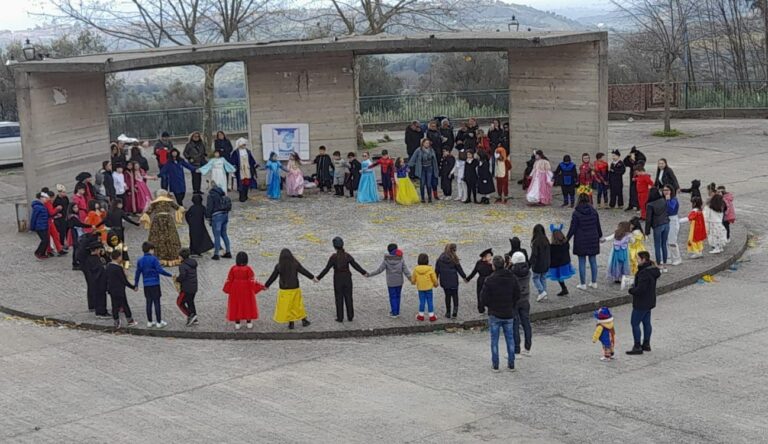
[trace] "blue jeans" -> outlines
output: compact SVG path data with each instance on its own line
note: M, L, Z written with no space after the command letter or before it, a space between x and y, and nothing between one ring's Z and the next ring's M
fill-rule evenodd
M662 264L667 262L668 256L668 245L669 225L668 223L653 228L653 234L655 258L657 264Z
M428 290L424 291L418 290L419 300L419 312L424 314L425 304L426 304L430 314L434 312L433 299L433 290Z
M400 310L400 306L401 294L402 286L398 286L396 287L388 287L389 298L391 310L390 313L393 315L399 315Z
M651 309L647 310L633 309L631 313L631 324L635 346L641 345L641 334L640 325L642 322L644 338L642 342L644 344L650 344L650 340L652 332L651 319Z
M497 369L499 365L499 353L498 346L500 329L502 329L504 334L507 349L508 359L508 365L514 365L515 353L515 341L513 335L514 319L504 319L498 318L492 315L489 315L488 320L491 342L492 366Z
M212 229L214 237L214 255L218 256L221 246L221 240L223 239L225 247L225 252L229 253L231 251L230 246L230 241L227 234L228 216L228 212L220 212L222 213L217 213L212 216Z
M515 348L515 353L519 353L521 348L520 333L519 329L522 326L524 334L524 347L526 350L530 350L532 345L532 330L530 320L530 308L529 304L524 304L523 306L517 305L516 310L517 318L514 319L513 326L513 332Z
M588 257L591 275L591 283L597 283L597 272L598 274L596 256L578 256L578 266L579 270L580 284L585 285L586 275L586 262Z
M421 172L420 183L420 189L421 199L424 200L431 197L433 189L433 184L434 172L431 166L427 167L422 166ZM425 198L425 186L427 189L427 195Z
M546 291L547 287L546 277L546 273L537 273L533 272L532 277L533 283L539 294L540 294Z

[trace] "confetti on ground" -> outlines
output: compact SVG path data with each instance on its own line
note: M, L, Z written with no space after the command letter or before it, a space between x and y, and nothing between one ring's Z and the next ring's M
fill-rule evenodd
M305 233L299 237L299 239L316 244L322 244L323 240L315 235L314 233Z

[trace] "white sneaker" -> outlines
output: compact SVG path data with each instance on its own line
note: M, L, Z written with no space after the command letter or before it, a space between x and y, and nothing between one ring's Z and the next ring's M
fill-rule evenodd
M681 259L676 259L678 260L674 260L671 264L671 265L676 266L677 266L681 265L682 261Z
M167 326L168 325L166 321L161 321L156 324L157 328L163 328Z
M661 267L660 270L663 273L667 273L669 271L668 268L665 267Z
M151 322L147 322L147 328L153 328L155 327L155 323L150 321Z
M537 302L540 302L548 298L546 297L548 296L546 291L545 291L541 293L537 296Z
M585 291L587 288L588 287L584 284L580 284L576 286L577 289Z
M235 323L235 330L240 330L241 326L241 324L239 323Z
M590 283L589 286L590 288L597 289L598 287L598 286L596 282L592 282L594 283Z
M610 357L602 356L601 355L600 360L605 362L610 361L611 361L611 358Z
M692 259L698 259L703 257L703 254L701 253L694 253L689 257Z
M246 322L246 328L251 329L253 328L253 324L252 322L248 322L247 324Z
M531 355L531 351L526 349L522 349L521 351L521 355L530 357Z

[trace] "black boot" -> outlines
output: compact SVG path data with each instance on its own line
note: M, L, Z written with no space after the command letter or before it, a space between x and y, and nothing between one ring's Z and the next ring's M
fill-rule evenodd
M307 318L303 318L301 322L302 322L302 326L305 327L309 326L311 324L309 320Z
M295 325L293 321L290 321L288 324L288 328L292 330L295 328Z
M644 342L641 347L644 352L651 352L651 347L649 342Z
M643 353L643 349L639 344L635 344L632 349L632 350L626 352L627 355L642 355Z

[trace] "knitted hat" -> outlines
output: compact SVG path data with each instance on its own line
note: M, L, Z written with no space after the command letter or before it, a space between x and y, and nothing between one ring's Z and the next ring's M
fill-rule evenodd
M332 244L335 249L342 249L344 245L344 243L343 239L339 237L335 237L332 241Z
M599 320L603 320L607 319L612 318L612 314L608 308L606 307L602 307L600 308L594 312L594 317Z
M525 263L526 261L525 256L521 251L520 253L519 251L514 253L511 257L511 262L513 265L516 264Z

